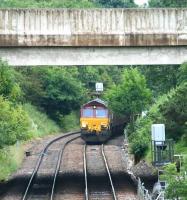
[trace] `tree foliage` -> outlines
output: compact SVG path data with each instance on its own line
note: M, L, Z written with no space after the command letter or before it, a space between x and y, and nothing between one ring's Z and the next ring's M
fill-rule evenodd
M25 139L28 137L27 133L29 124L28 117L27 115L19 104L19 100L22 95L21 89L17 81L16 77L16 73L14 69L10 67L7 63L1 60L0 61L0 148L4 147L5 145L9 145L13 144L18 140Z
M161 7L159 8L166 7L187 7L187 1L185 0L149 0L149 7Z
M21 87L25 95L25 100L30 102L35 105L41 108L50 115L53 119L61 121L61 117L71 112L76 109L79 109L82 103L84 103L94 96L95 90L95 82L104 82L104 89L110 88L113 83L118 83L120 79L121 68L116 67L86 66L82 66L80 67L53 67L45 68L41 67L33 68L20 68L17 79L19 79Z
M48 112L48 113L55 112L55 114L69 114L71 111L79 108L84 97L84 89L81 82L73 76L73 72L75 76L76 71L71 70L67 70L63 68L59 69L60 68L52 68L54 69L49 69L44 72L43 80L44 82L44 87L45 93L44 100L42 103L42 107L43 105Z
M124 115L129 119L140 113L148 106L151 100L151 93L149 89L147 87L145 77L135 68L136 69L130 68L132 69L126 69L122 72L122 76L121 81L118 85L115 85L110 89L106 92L106 97L112 110L116 113Z
M168 94L161 96L151 108L149 109L148 114L146 117L140 117L136 120L135 125L135 130L133 130L129 128L128 130L129 136L130 134L131 148L132 152L138 157L144 157L149 147L151 125L154 124L164 123L166 125L166 129L167 137L176 139L176 140L180 139L181 136L185 138L186 138L187 134L187 125L186 121L187 117L187 83L183 83L175 89L171 90Z
M176 69L176 73L174 76L174 69L171 70L175 80L175 84L178 84L178 87L172 89L165 94L156 99L156 101L150 108L146 117L140 117L136 120L135 125L133 130L129 125L128 128L128 134L130 135L131 149L132 151L139 159L145 156L149 148L150 140L150 132L152 124L160 124L164 123L166 125L166 129L167 137L175 139L176 141L182 138L185 142L187 138L187 120L186 122L187 116L187 66L185 62L177 71ZM160 87L157 88L159 93L162 93L162 89L164 86L165 81L161 78L161 82ZM152 84L148 81L150 86L155 86ZM154 76L154 73L149 75ZM162 74L166 74L165 72ZM167 84L171 86L173 85Z
M12 101L15 101L19 99L22 95L21 90L18 83L17 82L15 74L15 72L12 68L8 66L7 62L0 60L0 95L2 95L6 98Z
M136 5L134 2L134 0L26 0L28 1L20 0L1 0L1 2L0 7L2 8L6 7L13 8L92 8L96 7L117 8L119 7L124 8L136 7Z
M53 119L58 120L62 116L68 114L73 110L75 110L79 108L85 96L85 89L82 84L78 77L78 73L77 68L69 68L52 67L48 68L35 68L19 71L23 74L23 78L21 82L22 87L25 94L25 98L29 101L38 106L44 109Z
M161 65L159 66L141 66L139 67L141 72L143 73L146 79L147 83L149 87L152 91L153 95L155 98L166 93L171 90L171 89L176 87L177 83L179 67L181 66L175 65L173 66L169 65L165 66Z
M88 90L89 94L96 90L95 89L95 83L98 82L102 82L104 86L104 90L111 87L111 85L115 83L119 83L120 81L122 68L117 66L108 66L110 67L104 66L80 66L82 67L78 67L78 73L79 71L78 77L84 85Z
M127 8L136 7L136 3L135 5L134 0L96 0L96 2L98 2L102 7L111 8L109 7L114 8Z
M29 137L27 133L29 125L29 121L28 116L23 110L21 107L22 106L16 106L12 105L12 103L7 100L5 100L1 95L0 98L0 143L0 148L1 148L7 145L11 145L15 143L16 143L17 140L23 140Z
M166 194L166 198L171 199L177 199L186 200L187 194L187 177L185 174L185 170L183 170L183 169L179 172L176 171L176 165L174 164L170 164L166 166L165 166L164 170L164 174L161 178L167 182ZM186 159L184 164L187 168L186 163Z
M1 2L0 7L3 8L40 8L90 8L95 6L95 3L89 0L26 0L28 1L22 0L1 0Z
M178 85L180 85L182 83L187 82L187 63L184 63L184 65L183 63L179 69L178 76Z

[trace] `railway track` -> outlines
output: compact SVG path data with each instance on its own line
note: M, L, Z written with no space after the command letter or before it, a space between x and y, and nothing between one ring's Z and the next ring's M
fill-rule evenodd
M101 192L95 191L94 193L92 190L92 195L90 191L89 192L89 187L92 187L92 183L90 185L89 182L95 182L94 181L92 177L92 180L89 180L88 170L87 165L87 155L86 153L87 145L84 145L84 169L85 187L85 200L98 199L108 199L117 200L116 192L114 186L113 180L112 179L110 170L108 164L107 159L105 154L104 145L100 145L102 146L100 148L103 161L106 171L106 176L107 176L105 180L100 187L103 187L103 191ZM97 181L96 184L99 184ZM106 187L107 185L107 189Z
M22 198L22 200L40 200L38 199L47 200L54 200L55 195L55 190L56 182L60 166L63 153L64 150L66 146L67 145L74 140L75 140L80 137L80 132L75 132L71 133L68 133L56 138L47 144L43 149L37 161L34 169L31 176L26 188L26 189ZM54 171L54 175L51 179L46 182L40 182L38 175L38 172L41 167L42 162L50 147L51 147L55 142L66 139L66 141L62 144L60 145L58 153L58 158L55 167Z
M75 132L68 134L56 138L46 145L42 151L37 161L25 191L21 199L24 200L58 200L62 199L67 200L99 200L115 200L120 199L124 200L128 199L123 189L127 190L128 185L123 184L124 181L118 183L118 182L114 176L112 178L110 169L108 165L109 160L107 146L101 145L88 145L84 144L83 148L79 147L79 154L82 158L83 170L83 177L82 175L78 177L71 174L69 177L69 174L62 177L62 157L64 162L67 155L68 149L73 147L71 145L66 148L66 146L75 140L80 137L80 132ZM97 171L99 168L102 172L100 176L96 176L92 173L94 167ZM44 169L46 164L48 165L51 164L52 168L46 174Z

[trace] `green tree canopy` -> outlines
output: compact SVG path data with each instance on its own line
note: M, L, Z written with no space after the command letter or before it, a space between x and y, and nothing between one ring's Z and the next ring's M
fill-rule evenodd
M177 141L182 137L186 142L187 134L187 120L186 122L187 116L187 82L186 82L162 96L156 101L156 103L151 106L146 117L140 117L136 120L135 124L134 129L128 128L128 134L130 135L129 139L131 143L131 150L136 156L140 158L146 155L146 153L149 148L150 140L150 135L151 125L154 124L164 123L166 127L167 138L172 138Z
M7 62L0 60L0 95L2 95L6 98L7 98L12 101L15 101L19 99L22 95L21 89L20 88L16 79L15 72L15 70L8 66Z
M102 82L104 85L104 89L105 91L108 87L109 89L113 83L119 83L120 80L121 68L116 66L94 66L80 66L82 67L78 67L78 73L79 71L78 77L88 90L89 94L89 95L95 91L95 83L98 82Z
M59 120L60 116L68 114L73 110L75 110L79 108L86 94L84 86L78 78L78 73L77 68L65 67L62 68L58 67L50 67L48 68L35 68L24 70L20 70L23 75L23 79L21 84L26 95L26 99L30 101L34 104L42 108L54 119Z
M187 1L185 0L149 0L149 7L187 7Z
M20 82L20 85L25 95L25 99L35 105L39 107L44 109L50 116L63 115L67 114L73 110L79 108L82 103L87 101L94 96L95 92L95 82L104 82L104 90L111 87L112 83L119 83L121 78L120 74L121 74L122 69L114 66L110 67L92 66L82 66L80 67L53 67L45 68L40 67L34 68L19 68L19 73L16 74L17 78Z
M132 117L140 113L145 109L146 109L149 104L151 100L151 93L149 89L147 87L145 77L139 72L137 68L133 68L129 69L125 69L122 73L122 77L121 82L117 85L115 85L110 89L106 92L106 97L112 110L116 113L124 115L128 118Z
M99 5L100 3L102 7L106 7L117 8L125 8L136 7L136 3L135 5L134 0L96 0L97 3L98 1Z
M28 116L25 112L21 107L22 106L16 106L12 105L12 103L7 100L5 100L1 95L0 97L0 148L1 148L7 145L11 145L15 144L17 140L22 140L27 138L28 136L27 132L28 130L29 124L29 120Z
M180 85L182 83L187 82L187 63L185 63L181 65L179 69L178 76L178 84Z
M164 65L159 65L157 66L139 66L140 71L144 74L145 78L146 78L147 84L152 91L153 95L155 98L166 93L171 90L171 89L176 87L177 83L179 67L181 66L176 65L172 66L170 65L162 66Z
M166 181L167 181L166 194L166 198L171 199L177 199L186 200L187 194L187 178L185 174L185 170L181 170L181 171L179 174L176 170L176 165L174 164L169 164L164 167L164 174L161 178ZM187 160L184 160L186 161L182 164L186 166L187 168Z
M3 8L40 8L90 8L95 6L95 3L89 0L25 0L1 0L0 7Z

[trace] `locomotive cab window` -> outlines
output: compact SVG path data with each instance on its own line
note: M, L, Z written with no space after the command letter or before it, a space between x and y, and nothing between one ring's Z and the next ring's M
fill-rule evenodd
M96 109L96 117L99 118L107 118L107 110L103 109Z
M83 117L91 117L89 118L93 117L93 109L83 109L82 116Z

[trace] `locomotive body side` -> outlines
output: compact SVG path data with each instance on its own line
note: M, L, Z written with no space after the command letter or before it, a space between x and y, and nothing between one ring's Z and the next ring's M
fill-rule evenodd
M125 116L121 115L113 115L111 122L111 127L112 135L115 136L123 135L124 134L124 130L128 120L127 119Z

